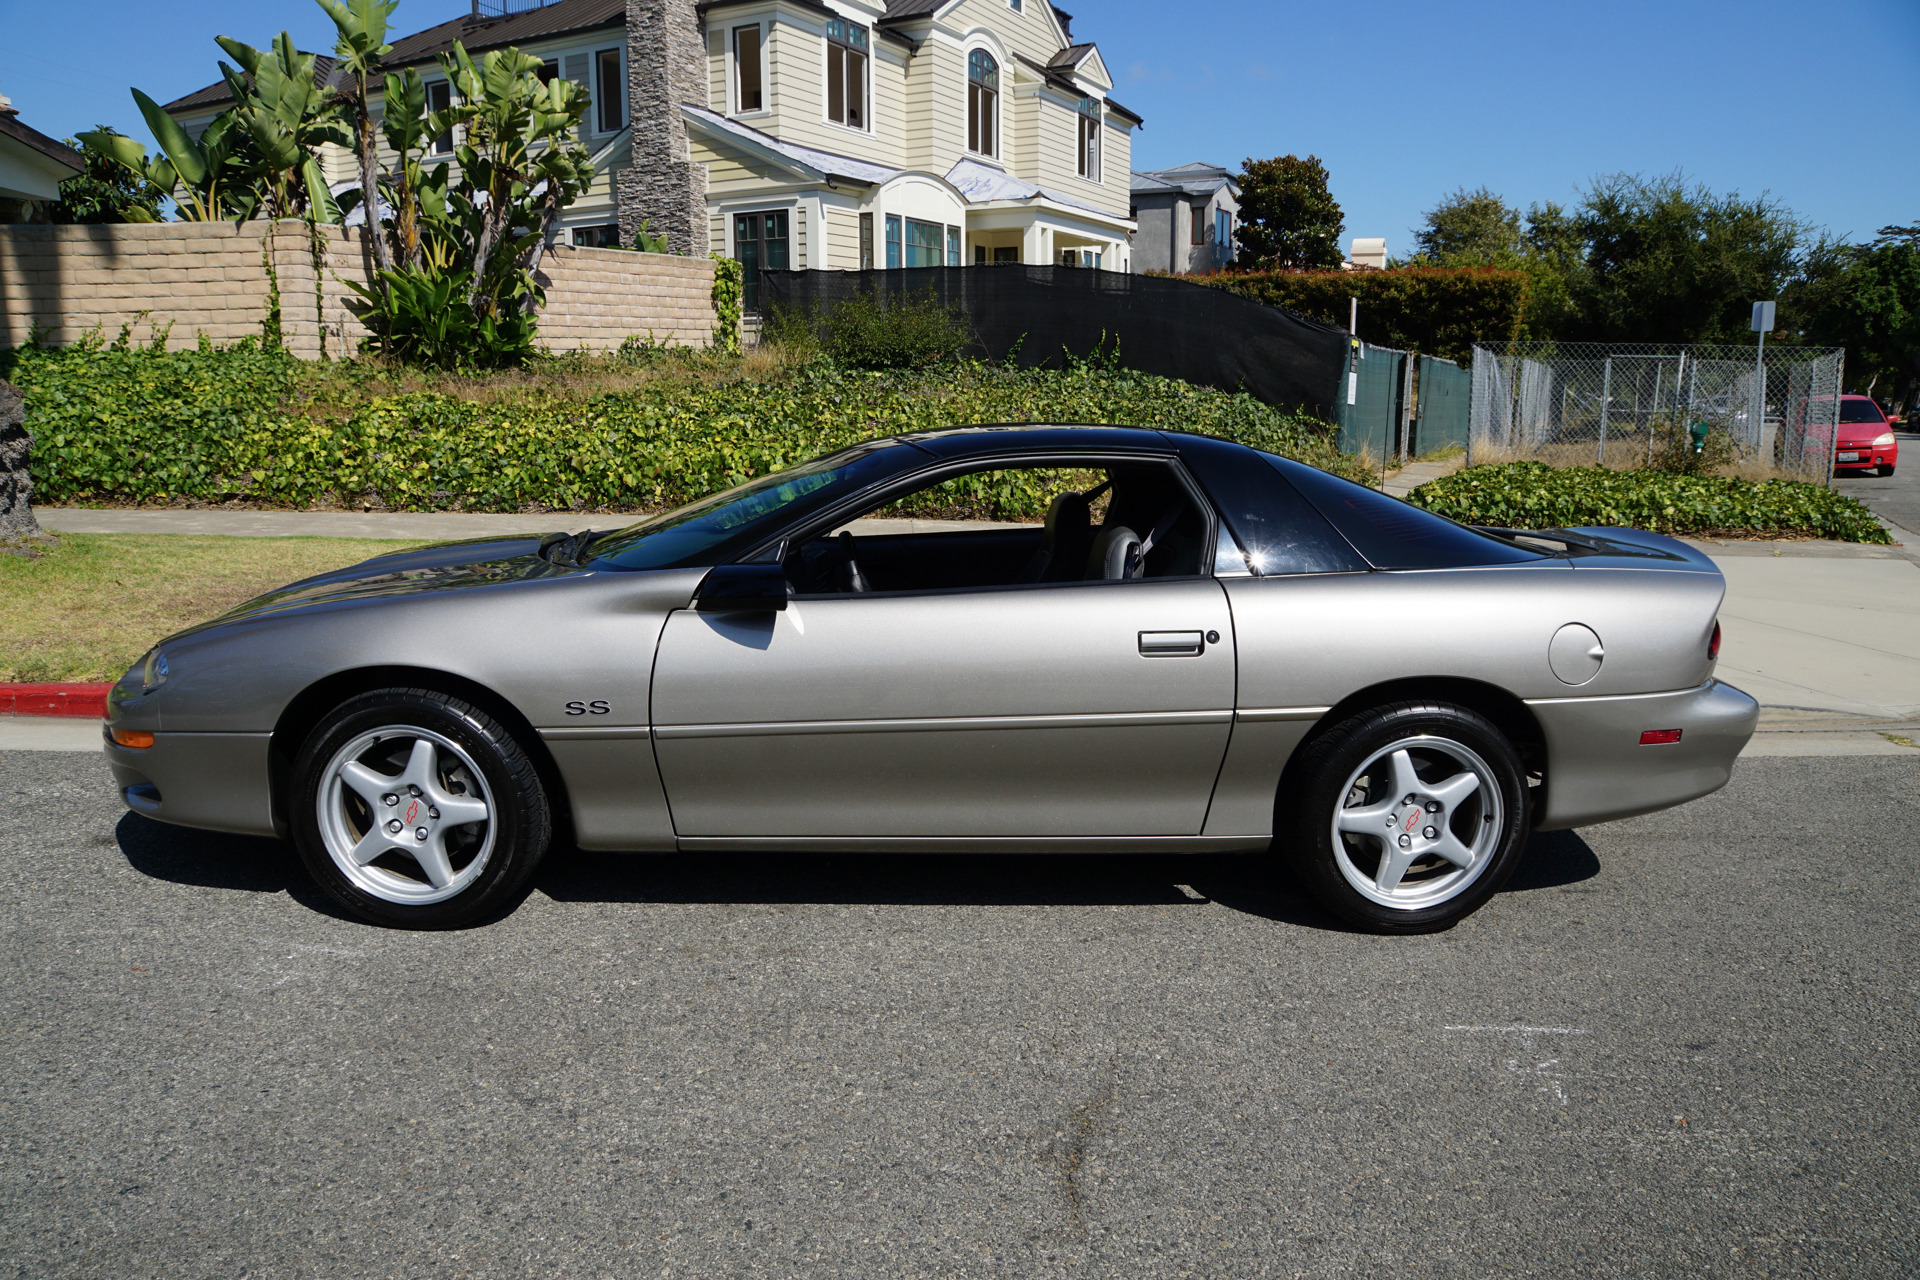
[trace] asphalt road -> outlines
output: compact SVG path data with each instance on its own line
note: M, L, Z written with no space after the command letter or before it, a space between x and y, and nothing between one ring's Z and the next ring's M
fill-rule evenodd
M1908 531L1920 533L1920 433L1898 432L1900 460L1893 477L1863 476L1835 477L1835 488L1862 501L1886 519Z
M0 1274L21 1277L839 1277L1912 1276L1920 1266L1919 854L1906 815L1920 805L1920 765L1904 758L1745 760L1728 791L1669 814L1537 839L1517 885L1448 935L1388 940L1340 931L1233 859L562 857L515 914L485 927L440 936L382 932L332 915L278 844L168 829L120 811L97 756L1 752Z

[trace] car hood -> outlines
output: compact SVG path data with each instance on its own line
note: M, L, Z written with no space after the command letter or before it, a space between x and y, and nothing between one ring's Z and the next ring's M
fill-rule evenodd
M436 544L377 557L337 570L301 580L254 598L192 630L272 614L331 605L482 588L538 579L578 575L584 570L554 564L541 555L541 537L491 537Z

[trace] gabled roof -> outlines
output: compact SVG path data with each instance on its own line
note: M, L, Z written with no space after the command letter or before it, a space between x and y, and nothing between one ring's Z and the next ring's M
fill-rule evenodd
M1043 77L1047 83L1062 91L1083 96L1085 92L1068 74L1077 63L1056 65L1044 64L1020 54L1015 54L1016 60ZM1138 125L1144 125L1143 117L1109 97L1104 99L1106 108ZM1094 45L1072 46L1098 54ZM1056 61L1060 56L1073 51L1069 49L1056 56Z
M395 69L435 60L459 40L472 54L576 32L607 27L625 27L626 0L560 0L540 7L496 19L462 16L393 41L393 48L383 61L386 68ZM219 106L231 101L231 93L223 80L166 104L164 110L173 111ZM316 82L329 86L338 82L334 58L321 54L316 63Z
M70 170L76 175L85 171L86 161L83 154L19 121L16 114L10 111L0 111L0 135L33 150L59 166Z
M812 180L827 177L841 178L867 185L879 185L896 176L901 171L872 163L783 141L704 107L683 103L680 110L689 123L703 128L709 135L725 138L751 153L794 169Z
M1130 189L1133 194L1183 194L1199 196L1209 196L1226 186L1237 199L1240 192L1237 175L1219 166L1204 162L1195 162L1164 170L1131 172Z

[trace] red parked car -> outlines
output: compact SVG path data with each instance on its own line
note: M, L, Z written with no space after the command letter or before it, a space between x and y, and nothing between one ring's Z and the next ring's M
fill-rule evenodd
M1893 476L1897 464L1898 444L1893 425L1877 402L1865 395L1842 395L1840 399L1838 424L1833 457L1835 474L1862 474L1870 470L1881 476ZM1817 396L1795 402L1793 417L1799 422L1807 422L1806 449L1815 453L1823 447L1827 421L1831 421L1831 397Z

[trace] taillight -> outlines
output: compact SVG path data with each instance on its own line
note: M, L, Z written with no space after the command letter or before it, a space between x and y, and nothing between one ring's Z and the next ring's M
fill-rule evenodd
M1721 624L1716 620L1708 648L1708 656L1710 660L1716 660L1721 646Z
M1643 732L1640 738L1640 745L1667 745L1678 744L1681 740L1683 731L1679 729L1670 729L1666 730L1648 730Z

